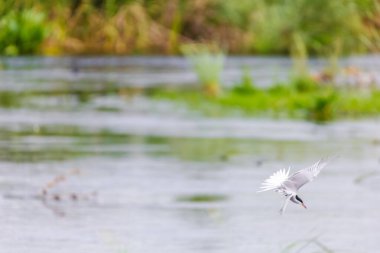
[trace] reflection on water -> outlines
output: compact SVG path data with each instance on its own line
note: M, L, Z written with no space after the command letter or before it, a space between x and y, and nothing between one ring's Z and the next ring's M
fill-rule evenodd
M109 85L116 86L131 86L144 87L165 84L183 85L196 83L196 77L189 67L189 63L184 58L178 57L94 57L80 58L76 57L44 58L18 57L20 58L0 58L0 67L4 68L1 72L2 79L7 81L2 83L2 89L19 90L29 89L34 90L44 90L65 89L69 87L73 89L97 88ZM289 58L281 57L229 57L226 62L226 66L223 72L222 79L224 84L230 85L240 79L244 68L247 67L252 70L251 74L257 85L269 85L275 82L287 80L291 71L292 63ZM380 65L380 58L376 55L371 56L355 57L342 59L339 64L343 67L354 66L371 73L376 81L380 79L378 72ZM310 61L310 70L315 71L323 69L326 64L323 60L315 59Z
M88 97L84 103L70 96L32 96L21 106L0 108L0 193L1 197L0 220L0 245L3 252L76 252L168 252L243 252L315 252L378 253L380 162L380 133L378 120L339 122L323 125L300 122L239 118L205 118L169 104L150 100L144 97L124 98L120 96L100 94ZM170 72L171 84L179 75L184 83L194 81L192 74L183 74L188 71L186 63L177 58L167 59L164 68L161 60L134 58L131 63L123 58L79 59L79 73L72 73L70 59L25 59L16 58L6 60L10 68L1 71L1 89L59 89L60 85L85 86L95 81L103 86L107 80L118 85L136 82L147 84L156 82L165 83L168 79L157 78ZM275 170L290 165L295 170L311 164L321 157L334 154L340 155L321 174L316 181L302 189L301 195L309 209L305 210L291 204L284 217L277 214L283 200L274 193L256 193L261 181ZM229 74L246 64L271 64L271 59L231 59ZM279 61L272 68L287 67L287 59ZM56 179L46 196L42 190ZM69 174L74 170L80 173ZM65 174L64 180L58 179Z

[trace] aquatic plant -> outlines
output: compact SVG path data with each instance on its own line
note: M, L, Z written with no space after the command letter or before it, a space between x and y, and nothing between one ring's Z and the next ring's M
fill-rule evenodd
M316 95L313 101L313 105L309 108L307 109L308 113L307 117L312 120L316 122L325 122L331 120L335 118L334 113L334 104L336 97L336 96L335 92L331 91L326 94L320 94Z
M245 68L244 68L242 77L241 82L234 86L232 89L233 92L241 94L246 94L248 95L255 92L257 89L255 86L255 85L251 76L250 71L248 67L247 67Z
M321 85L315 81L315 80L308 76L297 76L299 77L294 77L291 83L291 87L292 87L298 92L311 92L317 90Z
M226 90L218 97L211 98L196 91L189 91L185 92L169 90L156 90L150 95L157 99L162 99L175 100L203 113L213 116L219 116L240 113L246 115L266 117L275 117L300 118L317 122L325 122L340 118L360 117L380 115L380 91L374 90L367 92L356 89L346 89L333 86L334 85L321 84L311 79L295 79L289 83L276 84L267 88L262 88L256 87L254 91L249 93L237 91L234 87L230 90ZM210 108L214 109L210 113Z
M183 53L190 62L194 70L197 75L198 79L204 90L208 95L215 96L220 93L220 86L221 76L224 65L224 55L217 46L213 45L199 45L192 44L182 47Z

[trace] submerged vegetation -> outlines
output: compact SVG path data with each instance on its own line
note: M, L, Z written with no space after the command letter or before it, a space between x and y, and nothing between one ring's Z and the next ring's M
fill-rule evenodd
M320 0L316 1L302 0L285 1L281 0L199 0L195 1L183 0L107 0L103 1L93 0L23 1L19 0L3 0L0 9L0 54L12 55L39 53L50 55L69 54L179 54L182 46L191 43L217 44L228 53L240 53L289 54L293 49L295 38L303 42L308 53L325 55L379 50L380 36L378 22L380 14L380 3L376 0Z

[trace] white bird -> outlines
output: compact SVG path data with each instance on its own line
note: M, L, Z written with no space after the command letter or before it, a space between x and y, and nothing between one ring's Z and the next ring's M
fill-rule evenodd
M284 204L280 210L281 214L283 214L289 201L289 200L296 204L300 205L306 209L306 207L302 199L297 195L300 188L307 183L313 181L318 175L323 168L327 165L328 161L321 159L310 167L306 168L294 173L293 175L289 176L290 168L286 169L282 169L276 172L262 183L261 188L258 192L262 192L266 191L273 190L277 192L286 197Z

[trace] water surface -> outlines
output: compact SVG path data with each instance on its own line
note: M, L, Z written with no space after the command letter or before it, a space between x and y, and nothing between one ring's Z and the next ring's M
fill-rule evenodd
M64 252L77 253L130 252L134 253L157 252L173 253L200 252L264 252L319 252L372 253L379 252L378 233L380 226L379 198L380 190L380 131L378 119L335 122L323 126L301 121L273 120L236 117L208 118L176 105L139 96L126 97L114 94L99 94L91 96L84 102L70 94L38 95L29 97L18 106L0 108L0 193L1 197L0 220L0 245L3 252L31 253ZM51 91L74 89L80 90L106 86L192 85L196 80L185 60L177 58L12 58L3 60L7 67L0 71L0 89L11 91ZM320 158L334 154L338 155L312 184L305 186L300 194L309 210L290 204L285 216L278 215L283 199L274 192L256 194L261 181L276 170L290 165L293 171L310 165ZM257 80L264 84L286 77L291 65L288 59L254 58L231 58L228 62L224 78L226 85L241 76L241 66L249 65ZM349 59L345 61L361 64L363 68L373 69L380 63L376 57ZM65 179L48 189L47 196L41 193L53 179L65 174Z

